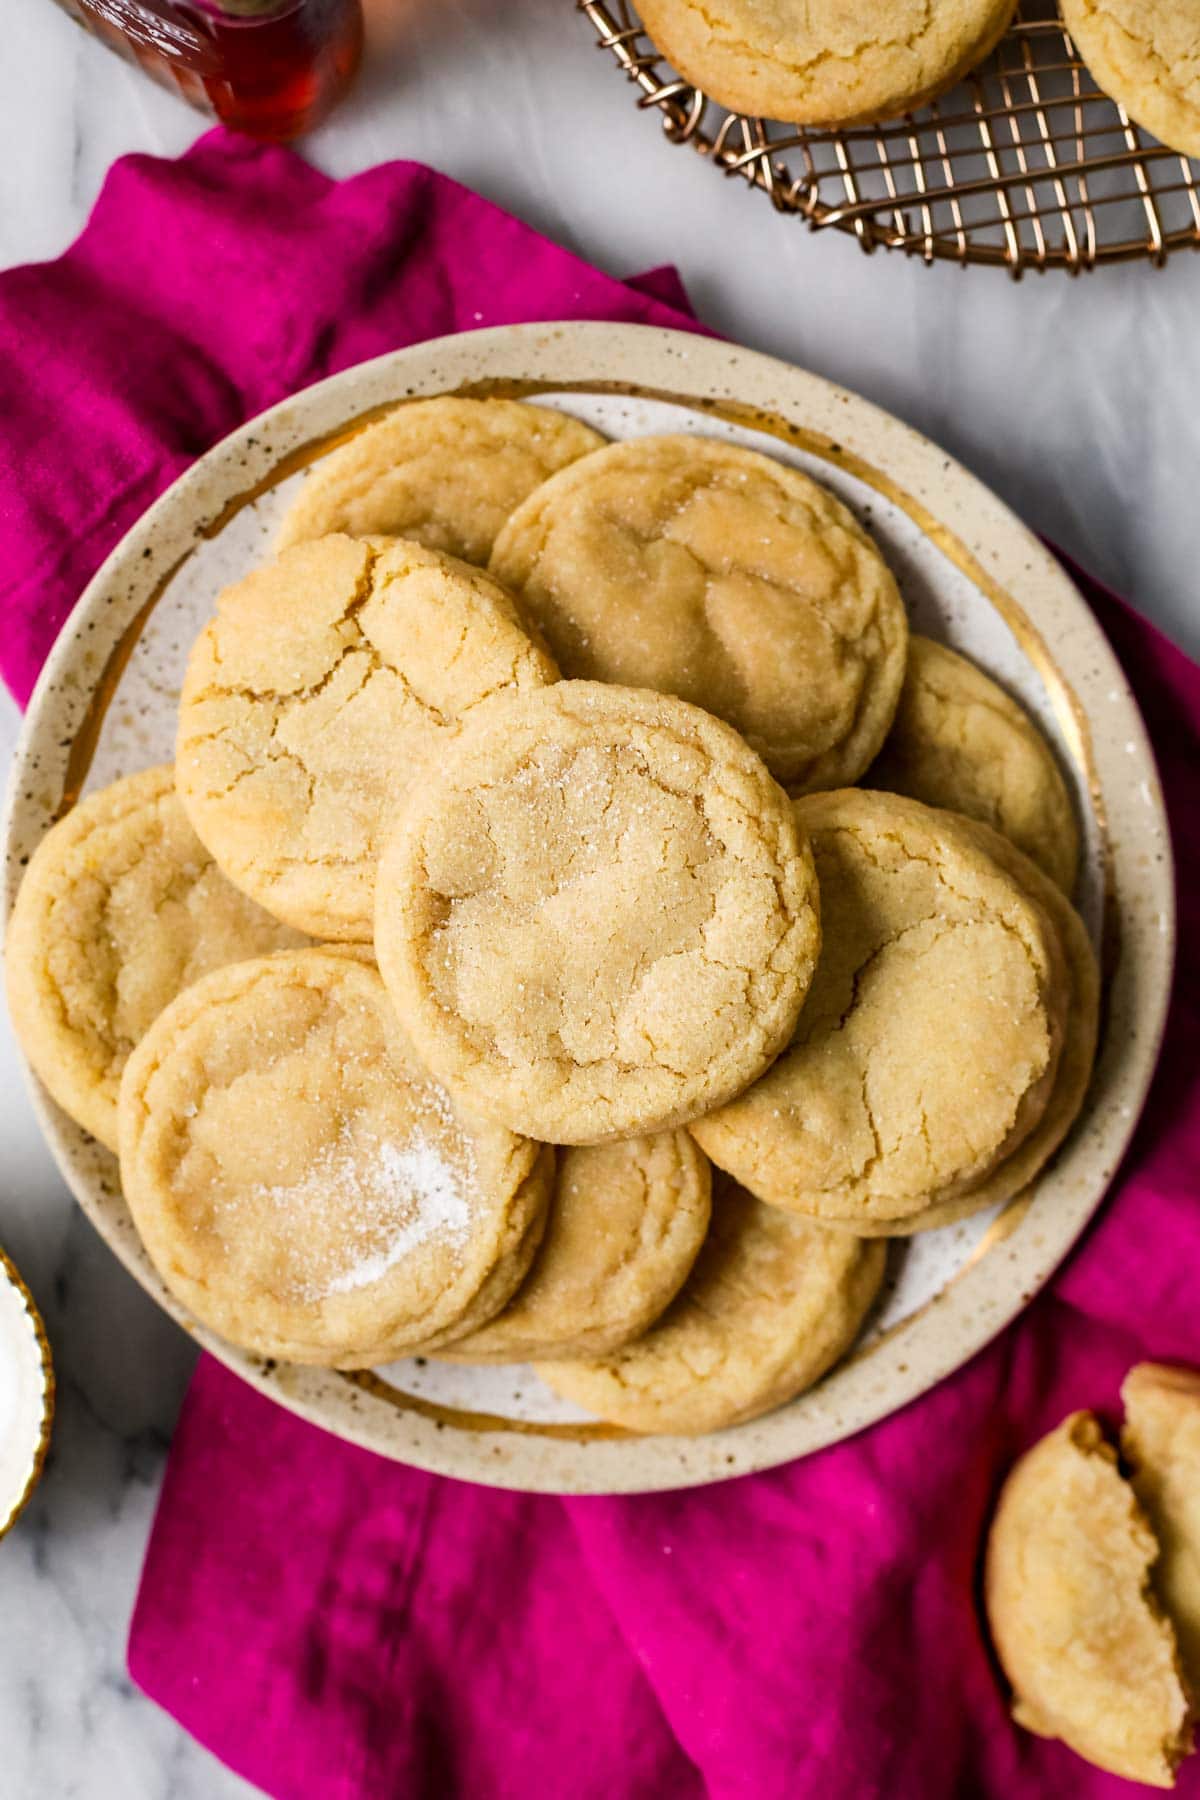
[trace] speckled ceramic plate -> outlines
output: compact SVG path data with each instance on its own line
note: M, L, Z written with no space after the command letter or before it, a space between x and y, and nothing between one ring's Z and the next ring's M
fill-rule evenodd
M1164 1022L1174 941L1170 852L1157 775L1140 715L1099 627L1059 565L989 491L927 441L857 397L776 361L702 338L633 326L576 323L485 330L400 351L321 383L262 416L212 450L143 517L89 585L48 662L30 708L15 771L8 825L8 905L28 854L52 821L83 792L172 755L175 705L187 651L220 588L268 553L281 512L310 464L383 408L444 392L520 396L565 409L617 438L665 430L711 433L762 449L826 481L870 527L898 574L916 627L963 649L1025 701L1056 745L1074 790L1087 850L1077 899L1104 953L1107 981L1102 1051L1083 1119L1036 1189L1002 1211L894 1246L885 1296L854 1355L813 1391L761 1420L701 1439L638 1437L596 1424L546 1391L526 1368L474 1369L414 1360L356 1376L267 1363L225 1344L181 1312L139 1249L111 1158L34 1087L48 1142L80 1203L121 1260L166 1309L233 1370L302 1415L388 1456L460 1477L535 1491L614 1492L691 1485L777 1464L851 1434L903 1405L965 1361L1009 1321L1048 1277L1096 1208L1131 1133L1150 1080Z

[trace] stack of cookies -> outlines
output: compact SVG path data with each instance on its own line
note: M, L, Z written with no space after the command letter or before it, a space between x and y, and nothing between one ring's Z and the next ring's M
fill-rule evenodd
M887 1239L960 1218L1025 1189L1061 1142L1081 1106L1095 1047L1098 981L1088 936L1068 899L1079 849L1071 803L1053 754L1021 708L961 656L910 634L898 587L877 547L838 499L797 470L720 440L673 435L611 443L561 412L511 402L440 399L405 403L316 464L285 521L278 557L224 592L191 653L180 702L176 762L92 795L50 832L30 862L8 934L11 1010L31 1062L58 1103L119 1156L123 1188L150 1258L191 1313L234 1342L270 1356L351 1369L417 1351L468 1361L532 1360L556 1392L633 1431L704 1432L756 1416L816 1381L851 1345L881 1285Z

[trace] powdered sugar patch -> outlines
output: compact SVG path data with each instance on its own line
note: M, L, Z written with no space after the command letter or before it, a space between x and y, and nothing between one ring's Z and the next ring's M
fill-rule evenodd
M459 1244L465 1240L470 1226L470 1209L464 1183L458 1172L442 1158L433 1142L418 1128L402 1149L386 1142L379 1147L372 1183L398 1205L411 1198L416 1209L386 1250L366 1257L327 1284L327 1294L345 1293L378 1282L396 1263L429 1239L439 1237Z
M418 1124L401 1143L345 1132L317 1156L299 1181L278 1185L260 1185L247 1197L287 1221L287 1234L295 1239L305 1273L297 1295L309 1303L371 1286L422 1245L436 1241L455 1251L467 1241L472 1221L473 1160L468 1142L460 1167L446 1157L427 1130ZM453 1123L449 1108L432 1108L443 1124ZM364 1240L374 1246L357 1251Z

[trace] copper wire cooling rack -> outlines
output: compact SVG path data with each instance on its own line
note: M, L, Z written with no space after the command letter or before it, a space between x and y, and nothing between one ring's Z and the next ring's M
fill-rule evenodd
M1005 266L1017 278L1027 269L1064 268L1074 274L1102 262L1148 258L1160 265L1175 248L1200 247L1200 166L1157 143L1099 90L1079 58L1053 4L1023 0L1010 30L988 62L941 99L904 120L837 131L796 128L725 111L675 74L653 46L629 0L576 0L605 47L639 91L638 106L659 109L666 136L709 157L717 167L765 192L779 212L800 215L813 229L831 226L853 233L867 253L881 245L924 258Z

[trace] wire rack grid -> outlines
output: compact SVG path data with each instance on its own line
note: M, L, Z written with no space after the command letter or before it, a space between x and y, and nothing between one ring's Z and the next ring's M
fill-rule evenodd
M1160 266L1174 249L1200 247L1200 165L1154 141L1098 88L1080 59L1051 0L1022 0L1008 33L986 63L939 100L902 120L839 130L798 128L726 111L676 75L649 40L630 0L576 0L604 47L638 90L638 106L659 111L668 138L696 149L726 173L765 193L778 211L803 217L814 230L831 226L853 234L867 253L882 245L923 259L1005 266L1013 276L1061 267L1074 275L1102 263L1146 258Z

